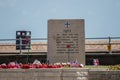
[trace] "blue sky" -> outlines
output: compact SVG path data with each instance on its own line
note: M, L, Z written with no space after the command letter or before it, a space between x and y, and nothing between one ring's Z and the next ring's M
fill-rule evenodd
M47 36L47 21L50 19L85 19L85 36L86 38L95 37L109 37L107 36L116 37L120 37L120 0L0 0L0 39L15 39L15 32L18 30L27 30L32 32L32 38L46 38Z

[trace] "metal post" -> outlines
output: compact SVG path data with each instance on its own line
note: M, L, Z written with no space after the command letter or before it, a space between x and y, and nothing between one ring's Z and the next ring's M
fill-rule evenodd
M69 47L68 50L68 62L70 62L70 58Z
M109 54L113 53L112 52L111 47L111 38L109 36L109 45L108 43L109 49Z
M29 58L29 47L28 50L27 57L26 64L28 64Z
M22 54L22 38L20 36L19 40L20 38L19 42L20 40L20 45L19 43L20 49L20 54Z
M68 55L67 62L71 61L70 60L70 56L69 49L71 46L70 45L66 45L66 47L68 51L68 53L67 51Z
M27 55L26 64L28 64L29 58L29 54L30 50L29 52L30 48L30 42L28 42L27 47L28 47L28 51Z

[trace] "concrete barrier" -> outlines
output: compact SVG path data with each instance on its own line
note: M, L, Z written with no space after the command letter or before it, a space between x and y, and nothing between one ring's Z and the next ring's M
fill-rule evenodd
M54 68L49 69L45 69L41 68L43 69L0 69L0 80L119 80L120 78L120 71L110 71L107 69L97 69L95 70L96 69L91 70L93 69L81 68L58 68L52 69Z

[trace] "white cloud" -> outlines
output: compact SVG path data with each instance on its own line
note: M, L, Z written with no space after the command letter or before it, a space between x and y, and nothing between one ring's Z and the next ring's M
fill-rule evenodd
M16 1L17 0L0 0L0 7L13 7L15 5Z

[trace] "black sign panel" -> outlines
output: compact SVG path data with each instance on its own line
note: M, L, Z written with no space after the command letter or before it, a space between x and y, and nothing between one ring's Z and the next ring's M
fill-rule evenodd
M31 31L16 31L16 50L21 50L19 49L23 50L30 49L31 39Z

